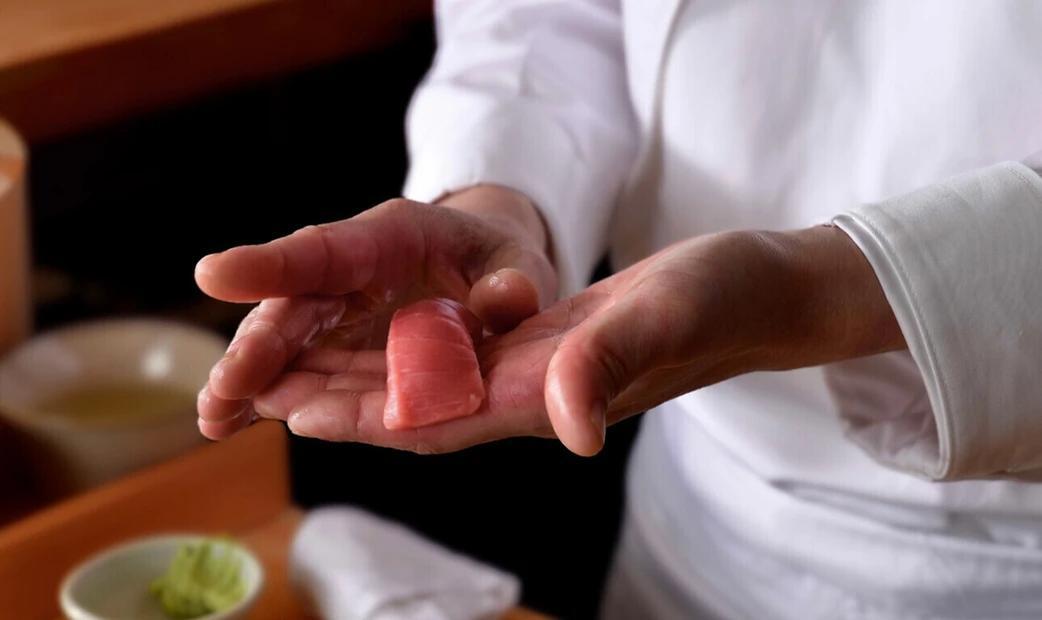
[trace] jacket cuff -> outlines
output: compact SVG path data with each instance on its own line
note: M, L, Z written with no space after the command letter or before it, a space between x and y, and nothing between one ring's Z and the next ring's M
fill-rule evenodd
M882 414L875 424L891 427L851 429L852 437L880 460L937 479L955 479L1015 473L1042 467L1042 179L1024 164L1008 162L975 171L881 203L865 205L835 218L833 222L850 236L869 260L891 305L926 386L935 424L917 426ZM899 455L887 450L887 445L913 446ZM895 442L894 434L907 436Z

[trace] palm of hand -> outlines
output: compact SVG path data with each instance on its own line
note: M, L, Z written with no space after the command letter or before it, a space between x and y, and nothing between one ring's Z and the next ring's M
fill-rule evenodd
M388 321L395 308L418 298L440 295L467 302L489 325L501 329L538 310L538 299L554 286L553 271L543 253L506 226L449 209L396 200L349 220L303 230L268 244L240 247L201 261L196 274L201 287L212 296L229 301L262 301L243 321L225 357L212 370L208 386L199 395L200 429L215 440L233 434L258 416L288 419L292 428L302 434L408 447L407 437L382 435L373 412L381 411L386 370L383 360ZM325 416L331 407L341 410L341 415Z
M318 294L268 298L245 320L225 362L215 367L210 386L221 385L219 397L206 388L200 396L201 428L210 437L232 434L256 416L286 420L295 433L329 440L362 442L425 453L449 451L513 435L558 436L573 452L593 454L602 446L604 425L691 390L744 371L744 355L756 339L757 325L743 309L769 303L772 289L762 286L762 251L724 235L699 238L673 246L532 316L504 334L487 338L477 347L488 398L475 415L419 429L388 431L383 425L387 373L384 347L389 318L394 309L410 299L434 295L462 299L485 270L459 269L461 248L467 248L468 238L450 235L440 247L453 248L446 254L424 250L425 262L398 248L384 249L369 282L381 281L381 289L360 287L352 268L360 258L348 255L343 270L324 268ZM242 381L235 378L235 361L240 357L248 362ZM367 291L328 295L328 280L342 290ZM736 326L744 323L753 327L740 333Z

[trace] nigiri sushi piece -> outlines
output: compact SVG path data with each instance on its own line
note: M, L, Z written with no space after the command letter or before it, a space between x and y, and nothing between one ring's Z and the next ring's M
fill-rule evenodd
M462 305L452 300L438 298L419 301L397 311L391 319L386 350L388 379L387 384L388 395L384 412L384 425L389 430L411 429L430 425L472 414L479 408L486 395L475 348L481 333L481 322Z

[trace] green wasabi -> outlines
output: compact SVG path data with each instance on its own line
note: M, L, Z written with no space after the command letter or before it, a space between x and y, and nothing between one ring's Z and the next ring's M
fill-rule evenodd
M179 548L166 573L151 584L150 590L170 617L177 619L190 619L225 610L239 602L245 594L245 586L241 577L241 560L234 555L227 540L213 539L196 544L185 544Z

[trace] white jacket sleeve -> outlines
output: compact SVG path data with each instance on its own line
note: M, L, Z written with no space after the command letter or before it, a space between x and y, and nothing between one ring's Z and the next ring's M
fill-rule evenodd
M635 126L627 92L619 0L442 0L436 3L438 49L434 64L412 100L406 121L410 166L403 194L408 198L430 202L449 192L482 182L511 187L529 196L539 207L549 226L563 293L584 287L597 259L604 253L613 203L631 163L636 147Z
M916 427L898 419L881 419L878 423L892 428L863 429L861 437L889 438L866 447L876 458L935 479L946 480L1012 474L1042 468L1042 179L1025 164L1008 162L971 172L897 198L859 208L836 218L835 223L853 238L874 268L926 386L934 423ZM912 446L901 454L888 454L888 445ZM926 455L930 458L908 459L908 454Z

